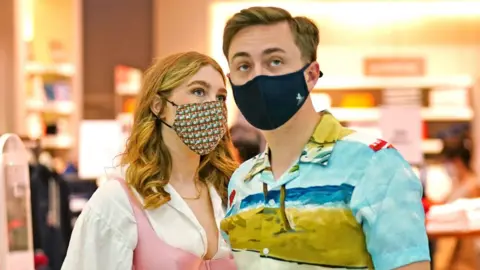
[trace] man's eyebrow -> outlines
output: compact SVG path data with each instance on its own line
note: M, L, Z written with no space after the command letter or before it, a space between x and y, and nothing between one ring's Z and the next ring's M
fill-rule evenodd
M272 48L268 48L263 51L262 54L265 55L271 54L276 52L280 52L285 53L285 49L284 51L283 49L276 47Z
M251 55L246 52L238 52L236 53L235 53L232 57L230 61L232 61L236 58L241 57L251 57L249 56Z
M274 48L269 48L265 49L262 53L264 55L268 55L273 53L280 52L285 53L285 50L277 47L272 47ZM250 54L246 52L236 52L232 57L230 61L233 61L235 58L240 57L250 57Z

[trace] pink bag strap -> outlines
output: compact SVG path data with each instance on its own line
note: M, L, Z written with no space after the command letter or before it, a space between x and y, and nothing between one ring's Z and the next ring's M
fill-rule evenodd
M145 211L144 211L141 203L135 195L132 190L124 179L119 178L115 178L120 184L126 193L128 197L129 201L134 213L135 218L137 221L146 221L148 225L150 222L146 215Z

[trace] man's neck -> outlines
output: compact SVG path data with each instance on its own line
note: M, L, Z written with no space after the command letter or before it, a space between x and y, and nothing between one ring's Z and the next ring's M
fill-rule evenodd
M311 104L305 104L299 112L283 126L275 130L263 132L269 148L270 154L270 162L275 179L279 179L290 167L293 163L301 154L306 144L313 133L321 117L321 115L315 111Z

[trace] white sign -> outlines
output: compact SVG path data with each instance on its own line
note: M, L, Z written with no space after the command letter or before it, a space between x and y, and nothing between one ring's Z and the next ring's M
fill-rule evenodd
M421 93L419 89L386 89L383 93L384 104L381 109L380 120L379 124L382 131L383 137L397 149L410 164L419 164L423 163L422 138L422 132L421 99Z
M0 270L34 270L34 262L33 241L31 220L30 184L27 153L23 143L17 135L13 134L6 134L0 137Z
M117 158L122 152L124 141L122 138L122 133L120 124L114 120L85 120L80 123L79 152L79 177L83 179L94 179L105 175L105 167L113 167Z
M386 105L381 107L380 126L382 131L383 137L397 149L410 164L420 164L423 162L422 139L422 126L421 107L418 105Z

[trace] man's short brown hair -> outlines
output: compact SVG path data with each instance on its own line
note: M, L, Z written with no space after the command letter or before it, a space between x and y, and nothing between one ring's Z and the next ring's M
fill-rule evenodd
M282 22L288 22L296 44L302 55L303 60L307 62L312 62L316 60L317 56L317 49L319 42L319 30L313 21L305 17L294 17L286 10L276 7L252 7L242 10L229 19L224 29L223 38L223 49L224 55L228 58L229 49L233 38L238 32L247 27L258 25L270 25Z

